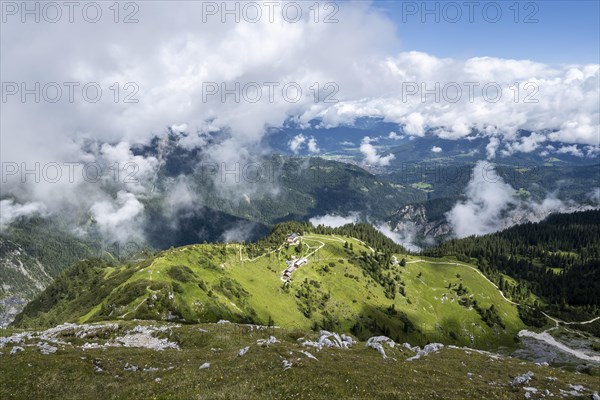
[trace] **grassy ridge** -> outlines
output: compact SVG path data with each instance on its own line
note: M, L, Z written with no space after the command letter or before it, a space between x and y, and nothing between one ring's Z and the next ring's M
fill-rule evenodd
M282 327L307 330L321 328L353 333L363 339L375 334L384 334L396 339L422 344L432 340L483 347L512 343L514 335L523 326L515 306L504 299L496 288L477 271L466 265L456 265L450 260L427 261L401 254L395 254L396 260L405 259L406 265L378 265L377 276L367 269L376 251L360 240L339 235L306 233L300 245L281 245L251 258L245 246L238 244L212 244L192 245L164 251L148 259L124 265L111 265L104 261L85 261L70 269L19 315L15 324L22 327L50 326L67 321L81 323L112 319L178 320L189 322L215 322L221 319L247 323L273 323ZM285 260L293 257L308 257L308 262L293 273L291 282L282 281L282 272L287 267Z

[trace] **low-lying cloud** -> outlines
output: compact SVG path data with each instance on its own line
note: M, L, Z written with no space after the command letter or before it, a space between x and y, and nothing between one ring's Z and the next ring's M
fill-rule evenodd
M12 199L5 199L0 201L0 230L4 229L18 218L31 216L36 214L43 215L46 211L44 204L37 202L33 202L22 204L17 203Z
M509 227L519 223L540 221L553 212L571 212L595 207L588 205L579 205L573 202L563 201L550 194L543 201L537 202L530 200L524 200L516 196L517 191L497 174L493 165L482 160L476 164L471 179L465 190L466 199L458 202L454 206L446 215L447 222L451 225L454 235L459 238L475 235L482 235L495 232ZM589 199L594 199L598 192L592 192ZM600 206L600 202L596 202L596 206Z
M269 152L260 145L268 129L281 127L292 118L302 127L319 118L321 129L353 123L358 117L379 117L402 126L402 131L389 133L390 140L430 133L449 139L463 138L475 132L490 139L486 152L490 160L499 154L532 151L552 140L565 144L547 151L586 157L598 153L600 119L599 68L598 64L553 66L529 60L515 60L486 57L463 59L443 58L417 51L400 51L396 22L369 2L339 2L338 24L316 24L310 19L312 3L302 3L304 17L296 23L285 22L277 12L275 23L263 18L259 23L222 23L219 17L201 24L202 2L185 2L176 7L166 2L145 2L138 24L115 24L108 18L97 24L62 20L56 24L27 24L14 20L3 25L1 41L3 82L26 83L27 89L50 82L78 82L75 102L64 99L56 103L15 95L3 102L1 161L32 166L36 163L63 162L97 163L105 167L132 165L136 180L124 180L132 170L122 170L118 180L106 174L100 182L88 182L79 175L71 182L23 181L19 173L4 180L2 196L13 195L17 200L2 207L2 221L13 221L17 216L42 211L79 215L93 215L101 229L112 239L136 227L145 211L141 204L153 195L162 157L135 155L131 148L146 144L170 131L184 135L177 145L189 150L201 148L210 162L242 163ZM407 95L407 83L415 84L418 92L451 82L477 82L479 86L472 102L465 90L458 101L423 99L422 93ZM487 232L498 217L492 207L472 193L473 200L457 207L453 215L479 222L474 232ZM389 166L395 155L384 155L373 145L374 135L364 137L359 146L363 164L381 167ZM252 198L253 185L228 181L215 185L215 197L239 199ZM536 104L516 101L508 88L516 82L535 84L539 91ZM315 154L321 151L315 138L301 132L288 143L293 153ZM254 102L245 97L220 92L255 83L263 88L262 96ZM82 100L81 87L92 82L102 87L103 97L96 103ZM480 88L490 81L502 86L505 94L496 102L486 101ZM282 98L282 87L293 83L303 90L296 102ZM173 198L170 207L197 207L200 202L185 195L180 204ZM138 89L133 103L123 102L128 82ZM206 83L216 83L220 93L206 96ZM210 133L226 133L223 140L211 141ZM277 82L272 99L266 82ZM536 133L521 139L519 129ZM458 231L470 231L457 220ZM573 144L586 145L585 154ZM115 101L115 86L121 96ZM277 187L268 192L275 197ZM24 53L22 43L30 44ZM328 88L339 88L333 95Z
M321 216L310 218L309 222L314 226L323 225L328 227L335 228L343 226L347 224L356 223L360 221L360 216L358 212L352 212L345 216L338 215L332 214L328 214Z
M393 159L395 159L395 154L389 154L385 156L380 155L377 150L371 143L371 142L375 140L367 136L362 139L360 147L360 152L364 155L363 163L367 165L374 166L388 166Z

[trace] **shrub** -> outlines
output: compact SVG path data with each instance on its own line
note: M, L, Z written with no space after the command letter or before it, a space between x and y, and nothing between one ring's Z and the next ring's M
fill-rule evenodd
M194 280L195 276L194 272L190 268L186 266L181 265L171 266L167 272L168 276L177 281L185 283Z

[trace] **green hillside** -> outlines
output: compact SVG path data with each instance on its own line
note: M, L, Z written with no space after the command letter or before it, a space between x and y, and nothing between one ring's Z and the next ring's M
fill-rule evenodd
M600 210L590 210L568 214L553 214L540 223L529 223L516 226L503 231L487 235L447 241L435 248L426 249L426 253L430 255L442 254L446 257L450 255L477 265L480 270L493 281L515 302L532 305L537 309L543 309L555 316L574 321L587 320L598 316L600 307ZM538 312L537 316L531 315L523 319L539 320L540 324L546 324L546 318ZM600 336L600 330L595 333Z
M324 229L295 224L304 230L299 244L285 244L280 226L271 236L256 244L205 244L185 246L161 252L150 258L123 265L97 260L85 260L68 269L16 318L15 325L21 327L49 326L64 322L84 323L105 320L151 319L195 322L215 322L223 319L235 322L269 324L287 328L333 330L353 333L362 340L378 333L416 344L438 341L483 347L512 343L514 334L523 327L516 308L474 267L444 259L431 261L403 254L399 247L373 236L371 243L379 244L376 248L356 238L344 236L349 230L330 230L329 234L315 233ZM304 257L309 261L293 272L287 283L283 277L286 261ZM355 234L371 231L353 227Z

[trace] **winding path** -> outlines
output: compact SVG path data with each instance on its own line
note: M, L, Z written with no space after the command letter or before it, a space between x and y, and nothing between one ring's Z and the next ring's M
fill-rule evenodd
M549 316L549 315L544 312L542 312L542 314L551 320L554 321L557 327L561 324L568 325L583 325L590 324L598 320L600 320L600 316L599 316L587 321L577 322L569 322L563 321L557 318Z
M590 320L581 322L567 322L550 316L544 312L541 313L549 319L555 322L555 326L540 333L534 332L527 330L521 330L518 334L519 337L529 337L546 343L562 351L570 354L580 359L595 362L600 362L600 356L591 356L579 350L571 348L553 337L549 332L558 328L560 324L569 325L583 325L592 323L600 319L600 316L594 318ZM479 270L469 265L455 262L438 262L423 260L417 260L407 261L405 264L421 262L426 262L432 264L439 264L454 265L466 267L473 269L482 276L496 288L504 299L514 305L519 305L519 304L507 298L501 290Z
M432 264L438 264L453 265L465 267L469 268L475 271L496 288L504 300L514 305L519 305L519 304L507 298L497 285L489 279L478 269L472 266L466 264L454 262L439 262L429 261L420 259L418 260L407 261L406 264L408 264L420 262L424 262Z

